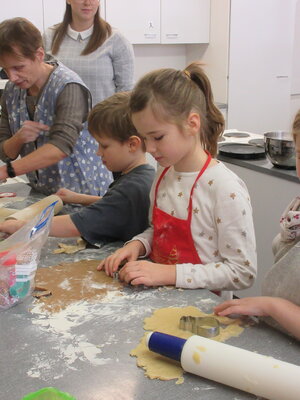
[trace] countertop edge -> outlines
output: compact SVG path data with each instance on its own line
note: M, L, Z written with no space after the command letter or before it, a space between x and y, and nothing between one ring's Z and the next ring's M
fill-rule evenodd
M229 157L224 156L219 154L217 157L218 160L249 169L255 171L266 174L272 176L287 180L292 182L299 183L299 179L296 173L294 176L294 170L280 169L273 166L269 161L265 159L257 160L249 160L237 159Z

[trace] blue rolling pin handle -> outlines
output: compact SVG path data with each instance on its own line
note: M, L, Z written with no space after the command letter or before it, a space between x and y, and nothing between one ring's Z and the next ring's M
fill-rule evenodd
M174 336L159 332L150 332L147 337L147 345L149 350L167 357L180 362L182 350L187 340Z

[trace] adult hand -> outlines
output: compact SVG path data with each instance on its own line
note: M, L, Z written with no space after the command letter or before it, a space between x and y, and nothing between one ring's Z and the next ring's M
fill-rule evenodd
M135 261L127 262L124 266L119 272L119 279L126 282L132 285L138 285L142 284L147 286L151 286L174 285L176 282L176 265L171 265L157 264L152 262L141 260Z
M258 297L253 297L237 299L226 301L224 303L220 304L214 308L214 313L221 316L226 316L232 314L250 315L257 316L268 316L269 314L268 310L271 304L274 299L270 297L265 297L262 296Z
M12 234L14 233L24 225L25 225L26 221L10 219L11 220L7 220L1 223L0 224L0 232L4 232L8 234Z
M32 142L36 140L39 135L41 131L47 131L50 129L47 125L34 121L24 121L21 128L17 131L15 135L18 140L23 144Z
M112 255L101 261L96 270L103 270L104 268L106 274L113 277L113 273L117 271L121 263L125 261L132 261L137 260L140 255L142 255L145 250L143 245L139 240L135 240L130 242L123 247L115 251Z

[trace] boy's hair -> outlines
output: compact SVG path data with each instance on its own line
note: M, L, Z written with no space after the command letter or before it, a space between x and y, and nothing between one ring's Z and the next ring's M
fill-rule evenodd
M34 60L36 55L36 51L41 47L43 47L42 37L40 32L31 22L24 18L16 17L18 18L8 19L4 21L0 24L0 58L4 55L10 54L8 55L20 56L20 54L24 57L29 59Z
M107 23L104 19L100 17L100 5L94 17L93 31L88 42L86 46L82 51L81 55L87 55L97 50L112 33L112 29L109 23ZM60 48L62 42L67 33L68 27L72 21L72 10L71 5L66 3L66 7L64 16L62 22L56 25L51 47L52 54L57 54Z
M130 92L118 92L95 105L90 112L88 118L88 129L94 138L100 138L104 135L120 142L124 142L134 135L140 137L135 128L131 120L129 110Z
M300 135L300 111L299 109L294 119L292 129L292 133L293 135L294 141L296 140L296 136Z
M223 132L224 128L224 119L222 114L218 108L214 104L212 91L210 83L199 62L193 62L183 71L168 68L154 71L147 74L139 81L132 92L130 104L130 112L133 113L141 111L149 106L156 117L175 124L181 129L190 112L196 112L200 115L201 121L200 138L203 148L207 150L214 156L216 155L218 138Z

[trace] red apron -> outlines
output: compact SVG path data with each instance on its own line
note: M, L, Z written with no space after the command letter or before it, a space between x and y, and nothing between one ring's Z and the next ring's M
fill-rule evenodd
M162 179L170 167L164 169L156 185L155 192L155 197L152 220L154 231L153 235L152 250L150 257L153 262L165 264L190 263L195 264L202 264L201 260L196 250L192 236L191 229L191 222L193 209L192 204L192 197L195 185L208 166L211 160L211 155L208 153L207 159L203 167L199 173L191 189L188 210L188 216L186 220L181 219L171 216L157 207L157 192Z

